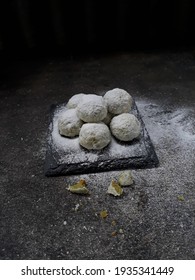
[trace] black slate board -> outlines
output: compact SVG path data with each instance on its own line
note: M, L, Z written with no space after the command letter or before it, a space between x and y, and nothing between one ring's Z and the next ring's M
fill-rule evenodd
M49 176L72 175L101 172L119 170L158 167L159 162L152 143L143 121L134 101L134 103L131 112L138 118L141 123L142 130L139 138L130 142L120 142L113 137L111 144L100 151L89 151L78 145L78 149L76 151L60 150L62 149L54 144L55 140L52 135L52 132L54 128L54 117L60 109L65 107L66 104L62 104L57 106L53 105L51 106L50 123L48 135L48 140L45 164L45 175ZM117 147L123 149L117 156ZM71 140L63 137L65 142ZM91 161L90 158L94 156L96 158ZM79 160L80 154L82 154L81 160ZM82 159L84 154L84 160ZM77 141L78 139L73 140Z

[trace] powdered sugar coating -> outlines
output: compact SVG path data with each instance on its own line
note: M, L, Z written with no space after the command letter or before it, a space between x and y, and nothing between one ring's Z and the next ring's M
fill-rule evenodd
M113 135L118 139L122 141L130 141L139 136L141 131L141 125L137 118L132 114L127 113L123 113L113 118L110 124L110 128Z
M80 131L79 137L79 141L80 145L89 150L98 150L102 149L108 145L110 143L111 139L111 135L108 127L103 123L87 123L83 125Z
M69 109L64 111L63 111L59 117L58 122L58 129L60 134L67 137L73 137L78 136L82 125L83 125L83 121L78 118L76 111L76 109Z
M77 109L77 116L82 120L85 122L94 123L102 121L106 116L107 114L107 105L103 98L103 97L93 94L88 94L90 95L85 95L82 99L82 101L78 104Z
M85 95L84 93L78 93L80 94L73 95L69 100L66 106L68 106L66 107L70 109L72 108L76 108L78 105L82 100Z
M104 94L104 99L106 102L108 107L108 111L113 114L116 115L129 112L132 106L132 98L128 92L122 89L116 88L115 89L107 91L105 95Z

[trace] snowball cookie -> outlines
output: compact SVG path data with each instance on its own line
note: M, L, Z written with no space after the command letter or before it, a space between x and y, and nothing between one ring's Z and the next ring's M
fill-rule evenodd
M106 102L108 107L108 111L113 114L116 115L124 113L128 113L130 111L132 104L132 98L128 92L122 89L116 88L115 89L107 91L105 95L104 94L104 99Z
M107 114L107 107L106 103L103 98L103 97L93 94L88 94L90 95L85 95L80 103L78 104L77 109L77 116L82 120L85 122L93 123L102 121L106 116Z
M110 143L111 139L111 135L108 127L103 123L87 123L82 126L82 127L79 134L79 141L80 145L89 150L98 150L102 149L108 145Z
M85 97L85 94L83 93L78 93L80 94L73 95L69 100L66 106L70 109L71 108L76 108L77 106L81 101L84 95Z
M67 137L74 137L79 135L80 129L83 124L83 121L80 120L77 115L76 110L77 109L68 109L61 114L58 120L58 129L60 134Z
M139 121L138 120L134 115L127 113L123 113L113 118L110 124L110 128L113 135L118 139L122 141L130 141L139 136L141 130L141 126Z

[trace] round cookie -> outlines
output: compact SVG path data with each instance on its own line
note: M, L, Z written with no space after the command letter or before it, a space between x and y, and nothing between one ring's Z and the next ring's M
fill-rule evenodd
M141 127L140 123L137 118L133 115L128 113L123 113L113 118L110 124L110 129L113 135L118 139L122 141L130 141L139 136L141 131Z
M111 139L111 135L108 127L103 123L87 123L82 126L82 127L79 134L79 141L80 145L89 150L98 150L102 149L108 145L110 143Z
M82 99L82 101L78 104L77 109L77 116L82 120L85 122L94 123L102 121L106 116L107 114L107 107L106 103L103 98L103 97L93 94L88 94L90 95L85 95Z
M82 99L85 95L84 93L78 93L80 94L73 95L69 100L66 106L66 107L70 109L72 108L76 108L79 103L80 103Z
M104 99L106 102L108 107L108 111L113 114L116 115L129 112L132 106L132 98L128 92L122 89L116 88L115 89L107 91L105 95L104 94Z
M83 125L83 121L78 118L76 111L76 109L68 109L61 114L58 120L58 129L60 134L67 137L73 137L78 136L82 125Z

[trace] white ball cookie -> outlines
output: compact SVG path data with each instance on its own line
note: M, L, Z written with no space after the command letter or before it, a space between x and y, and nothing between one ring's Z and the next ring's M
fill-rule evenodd
M69 100L66 106L66 107L70 109L72 108L76 108L81 101L84 95L85 97L85 94L83 93L78 93L80 94L73 95Z
M105 95L104 94L104 99L106 102L108 107L108 111L113 114L116 115L124 113L128 113L131 109L132 105L132 98L130 94L126 91L122 89L116 88L115 89L107 91Z
M130 141L139 136L141 131L141 125L137 118L133 115L128 113L123 113L113 118L110 124L110 128L113 135L118 139L122 141Z
M78 118L76 111L76 109L69 109L65 111L59 116L58 123L58 129L60 134L67 137L73 137L78 136L82 125L83 125L83 121Z
M79 141L80 145L89 150L98 150L102 149L108 145L110 143L111 139L111 135L108 127L103 123L87 123L83 125L80 131L79 137Z
M80 103L78 104L77 109L77 116L82 120L85 122L93 123L102 121L106 116L107 114L107 107L106 103L103 98L103 97L93 94L88 94L90 95L85 95Z

